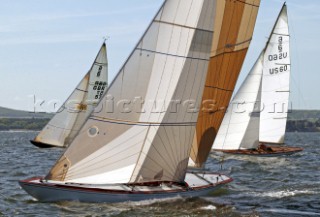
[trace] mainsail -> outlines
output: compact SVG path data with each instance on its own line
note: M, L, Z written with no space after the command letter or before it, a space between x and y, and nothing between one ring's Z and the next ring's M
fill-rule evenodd
M212 149L219 150L256 149L260 142L275 143L283 143L285 132L288 107L290 75L289 33L288 24L287 9L284 5L277 20L266 46L259 58L237 93L231 103L231 108L225 116L218 134Z
M180 182L184 181L198 114L193 108L199 107L209 64L210 50L212 44L215 19L219 19L219 9L216 3L225 1L201 0L166 0L126 62L108 89L107 93L98 106L100 110L93 113L72 143L47 176L48 180L79 183L107 184L112 183L140 183L156 181L171 181Z
M205 88L202 96L203 108L199 115L191 153L191 165L201 167L206 161L222 121L231 98L243 63L252 38L253 32L260 3L260 0L244 0L240 1L217 1L217 13L219 13L215 22L214 40L212 45L208 73L205 84Z
M285 3L280 13L266 49L266 55L264 57L264 63L262 85L262 91L261 100L263 104L263 112L261 112L260 135L260 142L275 143L279 144L284 143L289 102L290 86L290 73L291 69L290 54L290 40L288 23L287 8Z
M44 144L50 146L65 147L69 145L77 134L94 108L100 101L107 87L108 71L108 66L106 50L106 46L104 42L91 68L68 98L54 116L34 140L34 142Z

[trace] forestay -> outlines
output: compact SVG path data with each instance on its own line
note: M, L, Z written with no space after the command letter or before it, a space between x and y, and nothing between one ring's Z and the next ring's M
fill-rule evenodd
M103 94L107 87L108 71L108 67L106 49L106 45L103 44L91 68L68 98L50 121L39 134L34 141L53 146L64 147L69 145L79 131L94 108L99 102Z
M182 182L185 176L198 114L191 108L199 107L208 68L216 9L216 1L210 0L166 0L152 22L109 88L105 96L73 142L47 176L46 179L66 182L104 184L113 183L139 183L155 181L171 181Z

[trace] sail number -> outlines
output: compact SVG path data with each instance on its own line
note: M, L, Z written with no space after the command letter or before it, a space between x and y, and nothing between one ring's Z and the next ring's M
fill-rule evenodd
M280 72L281 73L282 72L286 72L288 70L288 66L286 65L278 67L270 69L269 70L269 71L271 75L276 74L278 74Z
M104 67L100 66L99 67L97 74L97 77L100 77L101 73L101 72L103 68Z
M95 99L101 99L102 96L106 88L107 84L107 82L97 81L96 81L94 86L93 89L95 91L97 91L95 97Z
M271 61L275 61L285 59L288 57L288 52L283 52L283 38L284 37L280 36L278 38L278 54L270 55L268 56L268 60Z
M281 53L273 55L269 55L268 58L269 61L273 61L285 59L288 57L288 53L286 51L285 53Z
M279 36L278 39L278 46L277 48L278 54L269 55L268 58L269 62L281 60L288 58L288 52L284 52L283 45L283 36ZM283 64L282 66L278 67L270 68L269 71L270 75L278 74L279 73L288 71L288 65Z

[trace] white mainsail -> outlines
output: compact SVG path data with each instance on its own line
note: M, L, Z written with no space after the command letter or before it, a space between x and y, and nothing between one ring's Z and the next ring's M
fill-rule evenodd
M107 87L108 73L108 66L106 50L106 46L104 42L91 68L72 93L55 115L38 135L34 140L34 142L44 144L50 146L65 147L69 145L79 131L94 108L100 101Z
M145 33L124 65L110 86L103 100L98 107L102 110L94 112L66 151L47 176L48 180L79 183L105 184L116 183L139 183L155 181L171 181L182 182L185 176L198 114L189 108L199 108L204 86L213 38L214 23L216 10L216 1L208 0L166 0ZM117 105L115 109L109 108Z
M268 42L264 50L261 54L257 61L231 102L229 110L224 119L213 146L213 150L226 150L253 149L258 147L259 142L278 143L283 143L286 124L288 107L286 107L279 113L274 111L275 105L288 105L289 95L290 69L289 42L289 37L287 11L286 5L284 5L277 20Z
M290 54L290 48L289 44L290 40L288 23L287 8L285 4L280 14L265 52L269 55L264 55L264 63L262 85L262 91L261 100L263 104L263 111L261 112L260 135L260 142L283 144L284 140L287 119L290 89L290 73L291 69Z

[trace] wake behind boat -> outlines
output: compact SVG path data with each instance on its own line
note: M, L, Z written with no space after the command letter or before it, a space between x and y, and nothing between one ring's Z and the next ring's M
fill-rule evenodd
M291 62L290 59L290 39L286 4L284 4L280 12L265 48L233 99L230 105L231 109L225 116L213 146L213 150L230 154L245 155L249 155L263 157L270 157L294 154L303 150L302 148L294 147L287 147L283 146L284 142L289 103Z
M203 173L187 173L185 181L181 183L160 181L159 182L122 184L102 185L68 183L56 182L50 182L38 177L20 181L20 185L32 196L42 202L72 201L91 202L102 202L113 203L131 201L136 201L167 198L180 196L183 197L196 197L203 196L231 182L233 179L221 174Z

